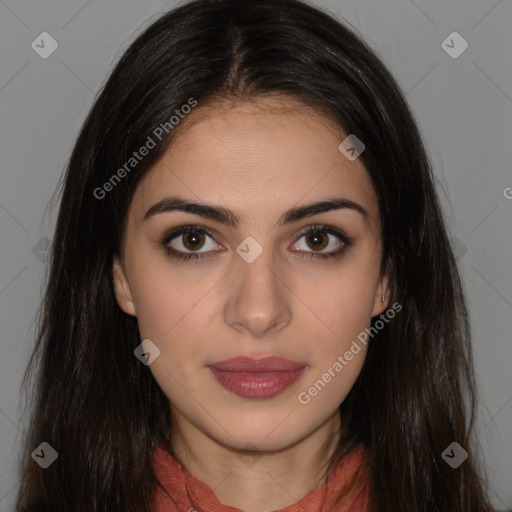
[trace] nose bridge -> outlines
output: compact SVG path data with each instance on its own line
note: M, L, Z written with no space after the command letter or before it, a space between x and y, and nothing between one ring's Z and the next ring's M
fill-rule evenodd
M282 327L290 322L291 312L287 298L286 288L283 284L284 278L279 276L279 261L270 245L265 247L252 237L248 237L241 242L237 248L230 279L229 296L226 304L225 321L235 329L247 331L252 337L261 337L270 330Z

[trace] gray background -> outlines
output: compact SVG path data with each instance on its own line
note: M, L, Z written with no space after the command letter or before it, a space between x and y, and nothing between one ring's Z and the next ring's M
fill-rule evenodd
M512 219L512 101L512 0L386 0L315 0L317 4L351 23L377 52L397 78L416 117L430 151L449 228L456 250L471 308L476 370L481 397L476 434L482 445L494 505L501 510L512 509L512 490L510 484L512 469L512 340L512 273L510 269L512 242L510 226ZM98 90L127 45L154 17L177 4L172 1L88 0L0 0L0 148L1 152L0 169L0 307L2 355L0 361L0 512L11 511L18 486L15 460L25 426L20 407L20 381L34 341L34 320L45 276L45 248L52 237L57 209L46 209L65 165L82 122ZM43 32L49 32L59 45L55 53L43 60L30 45ZM442 42L456 30L470 46L455 59L443 49ZM444 45L452 46L451 52L462 49L458 41L450 37Z

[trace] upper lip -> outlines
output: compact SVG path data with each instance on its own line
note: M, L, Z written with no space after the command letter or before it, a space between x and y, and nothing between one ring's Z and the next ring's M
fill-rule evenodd
M211 364L210 366L222 371L245 372L251 372L256 373L260 372L287 371L296 370L305 367L305 364L274 356L265 357L257 359L243 356L239 356Z

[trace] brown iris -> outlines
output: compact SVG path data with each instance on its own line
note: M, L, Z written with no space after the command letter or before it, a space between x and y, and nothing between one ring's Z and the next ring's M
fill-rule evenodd
M196 250L201 248L204 243L204 233L197 231L189 231L183 235L183 245L189 250Z
M306 240L309 246L313 249L317 250L321 250L325 248L328 243L328 237L325 233L319 232L314 232L306 235ZM309 244L310 239L314 245Z

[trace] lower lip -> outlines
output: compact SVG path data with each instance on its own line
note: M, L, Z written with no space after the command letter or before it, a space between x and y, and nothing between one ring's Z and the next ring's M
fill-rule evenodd
M226 389L243 398L258 399L270 398L278 395L297 381L305 369L305 366L296 370L280 371L276 371L261 373L237 372L220 370L214 367L208 367L211 372L218 382Z

